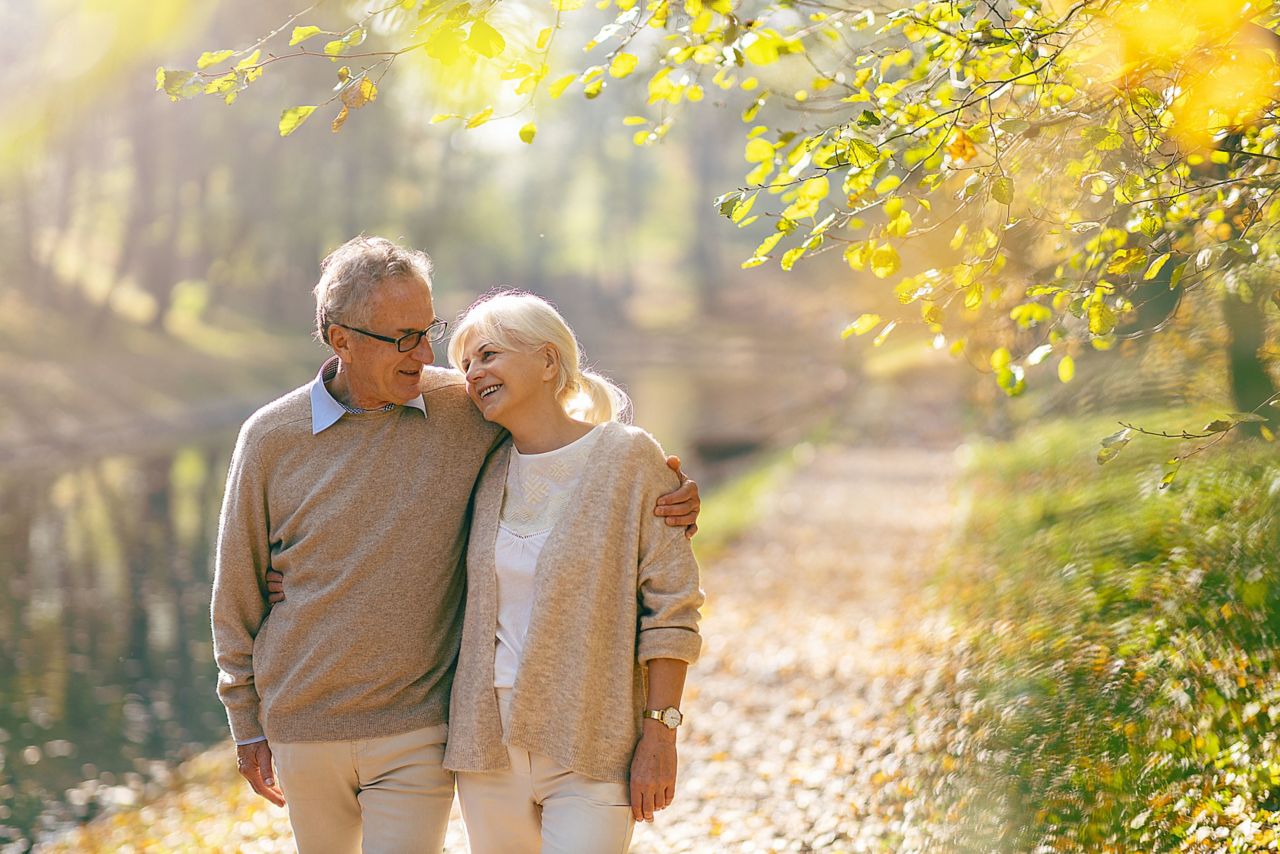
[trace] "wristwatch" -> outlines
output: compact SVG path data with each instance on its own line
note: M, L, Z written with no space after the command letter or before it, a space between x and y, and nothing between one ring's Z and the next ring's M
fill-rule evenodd
M644 718L657 720L669 729L674 730L683 722L683 716L679 709L671 706L660 710L645 710L643 714Z

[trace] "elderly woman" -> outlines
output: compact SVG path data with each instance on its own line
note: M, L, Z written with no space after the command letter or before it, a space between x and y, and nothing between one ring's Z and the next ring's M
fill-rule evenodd
M450 343L449 360L466 375L467 392L484 417L510 431L506 446L492 454L477 483L467 562L467 602L460 655L453 687L445 766L456 770L459 796L473 852L623 852L628 846L635 820L650 820L675 797L676 737L686 669L700 650L698 569L683 531L666 526L650 512L656 498L678 485L657 443L644 431L618 423L629 402L618 387L585 369L574 335L552 305L530 294L506 291L481 300L468 309Z

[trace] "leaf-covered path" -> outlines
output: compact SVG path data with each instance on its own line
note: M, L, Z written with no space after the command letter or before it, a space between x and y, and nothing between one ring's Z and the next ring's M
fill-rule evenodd
M892 805L910 792L894 792L896 772L910 741L897 714L902 694L895 678L908 668L901 635L920 628L920 591L933 571L953 518L954 441L942 432L898 436L889 444L835 443L797 451L805 458L772 496L761 523L706 569L705 653L691 675L687 709L689 724L682 745L682 776L676 804L635 834L634 852L896 850L899 835Z

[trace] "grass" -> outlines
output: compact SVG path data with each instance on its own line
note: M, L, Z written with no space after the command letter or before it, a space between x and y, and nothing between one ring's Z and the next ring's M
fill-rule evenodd
M1227 442L1186 462L1168 490L1158 486L1167 459L1181 448L1160 439L1138 439L1104 468L1094 462L1098 438L1115 430L1113 421L1099 417L1060 419L1028 427L1010 442L985 444L974 452L966 473L971 507L960 548L936 590L956 618L958 636L948 655L946 691L920 699L922 720L944 733L936 741L937 771L924 770L917 788L941 794L931 808L946 819L951 850L1074 851L1258 850L1276 845L1280 824L1280 759L1274 725L1280 718L1280 454L1274 446L1255 441ZM1194 424L1193 412L1148 412L1149 421Z

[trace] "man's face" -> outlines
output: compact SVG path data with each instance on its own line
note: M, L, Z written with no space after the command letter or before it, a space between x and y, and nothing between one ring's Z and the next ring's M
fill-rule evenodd
M342 329L342 343L335 341L335 348L345 363L352 403L362 408L373 408L390 403L401 405L420 394L419 381L423 366L431 363L435 357L426 335L412 351L401 353L393 343L374 339L348 329ZM373 296L368 324L360 328L393 339L426 328L436 319L430 292L426 284L413 278L399 278L382 282Z

